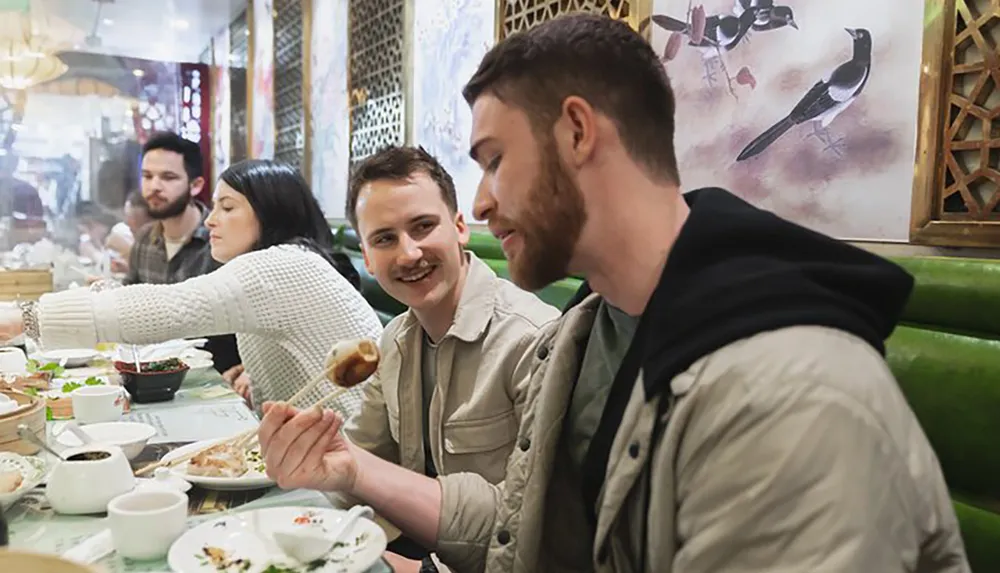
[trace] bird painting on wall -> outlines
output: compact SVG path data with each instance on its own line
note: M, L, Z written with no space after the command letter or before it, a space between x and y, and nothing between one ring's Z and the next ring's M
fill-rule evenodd
M862 92L870 77L871 67L872 40L869 30L861 28L846 28L847 33L853 38L853 55L850 60L841 64L825 77L819 81L802 97L789 114L773 125L748 144L737 157L737 161L742 161L758 155L793 127L811 121L817 122L822 129L827 128L833 120L853 103Z
M683 21L664 15L652 15L651 20L658 26L668 31L681 33L688 36L689 44L698 48L707 49L713 52L717 49L731 50L737 46L752 26L756 18L756 11L746 11L740 16L734 16L726 14L709 16L705 18L704 30L700 35L693 33L693 27L691 23Z
M779 29L788 26L798 29L791 7L783 5L774 5L773 0L735 0L734 15L740 17L749 10L755 13L755 20L751 26L751 30L759 32Z

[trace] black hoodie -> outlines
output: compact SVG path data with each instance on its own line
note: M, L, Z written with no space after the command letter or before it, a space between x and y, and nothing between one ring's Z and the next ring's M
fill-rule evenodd
M771 213L756 208L720 188L704 188L683 195L691 210L669 254L660 279L640 319L636 334L614 380L602 417L584 463L584 494L592 511L603 483L611 444L641 368L647 401L669 390L670 381L699 359L731 343L759 333L797 325L826 326L854 334L884 355L884 340L892 333L913 287L913 278L899 266L868 252L787 221ZM580 302L590 290L586 283L570 305Z

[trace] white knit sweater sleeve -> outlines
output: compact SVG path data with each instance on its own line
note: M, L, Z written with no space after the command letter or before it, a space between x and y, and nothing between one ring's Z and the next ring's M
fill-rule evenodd
M146 344L178 338L234 333L251 333L266 334L280 331L283 317L300 313L302 305L308 305L314 266L320 257L299 247L279 246L240 255L212 273L169 285L140 284L95 293L83 288L42 296L38 306L42 346L50 348L92 347L99 342L116 342Z

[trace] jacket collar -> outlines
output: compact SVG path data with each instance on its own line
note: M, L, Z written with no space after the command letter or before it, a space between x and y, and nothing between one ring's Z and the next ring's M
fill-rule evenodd
M499 278L489 266L470 251L464 251L468 262L466 278L453 322L443 339L454 337L465 342L475 342L483 336L493 315ZM412 329L422 329L416 315L412 310L407 310L397 341L407 337Z

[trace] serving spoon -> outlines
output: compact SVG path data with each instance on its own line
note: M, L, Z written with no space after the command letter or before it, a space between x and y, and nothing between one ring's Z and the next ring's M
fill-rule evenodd
M49 446L31 431L29 427L24 424L19 424L17 428L18 435L20 438L30 442L38 446L57 458L62 461L67 461L64 457Z

